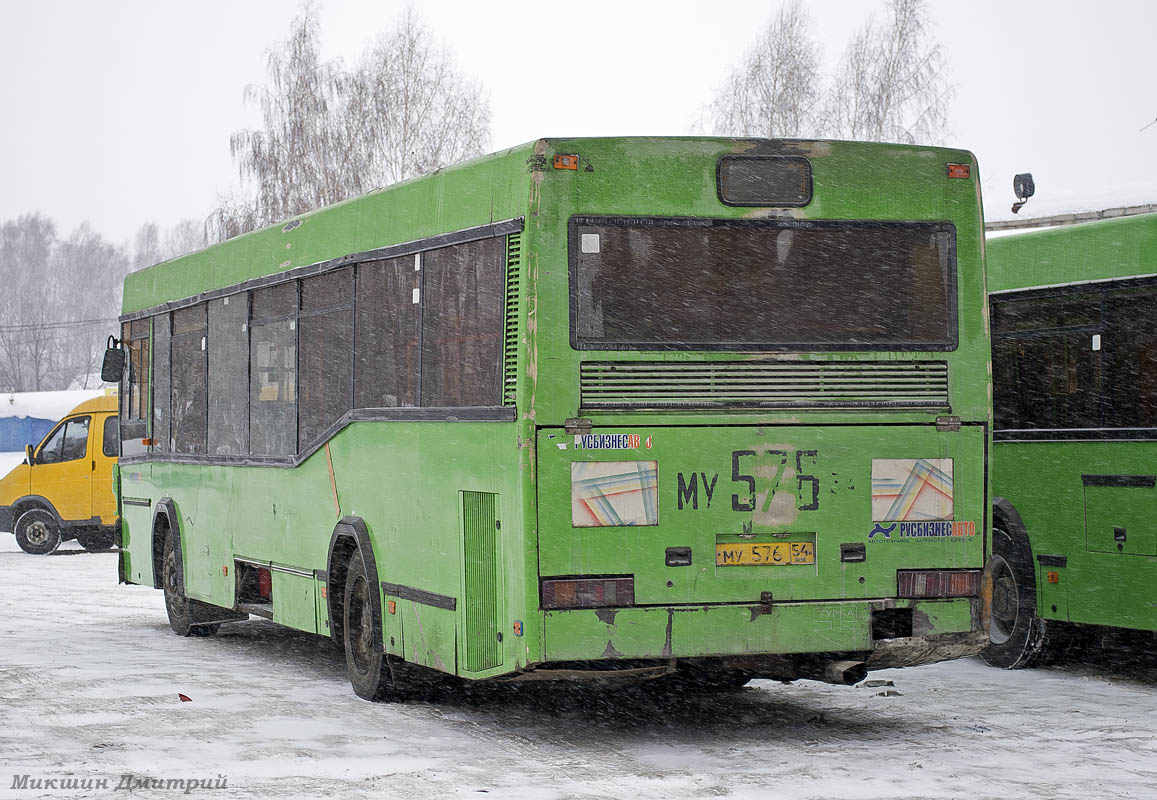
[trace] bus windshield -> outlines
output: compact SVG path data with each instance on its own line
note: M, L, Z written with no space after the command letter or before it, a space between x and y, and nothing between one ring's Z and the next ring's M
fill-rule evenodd
M957 345L954 226L940 223L574 217L570 229L572 343L579 349L733 350L952 350Z

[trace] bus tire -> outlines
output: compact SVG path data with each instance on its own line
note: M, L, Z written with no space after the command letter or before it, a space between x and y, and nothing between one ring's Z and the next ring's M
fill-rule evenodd
M13 532L19 546L24 552L34 555L46 555L56 551L62 540L60 526L54 515L45 508L32 508L21 514L14 527Z
M377 702L395 699L397 694L390 665L382 647L380 625L375 623L370 592L376 590L369 578L361 552L355 548L349 559L344 587L342 610L342 638L348 674L355 694L364 699Z
M988 644L981 652L982 658L992 666L1008 669L1036 666L1044 661L1049 649L1045 647L1046 641L1046 623L1036 615L1036 588L1031 549L1026 539L994 526L992 558L992 613Z
M165 537L162 558L162 587L164 592L166 611L171 629L179 636L205 637L213 635L218 632L220 625L216 623L198 624L193 623L195 609L193 605L197 601L186 598L180 588L176 555L176 538L170 530Z

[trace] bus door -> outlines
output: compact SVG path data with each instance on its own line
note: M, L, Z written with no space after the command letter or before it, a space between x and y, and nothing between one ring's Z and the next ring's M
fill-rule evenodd
M87 520L92 517L93 501L93 478L94 466L89 456L89 440L91 417L87 415L68 418L60 422L35 452L35 463L31 470L31 494L45 497L53 506L61 518L68 521Z

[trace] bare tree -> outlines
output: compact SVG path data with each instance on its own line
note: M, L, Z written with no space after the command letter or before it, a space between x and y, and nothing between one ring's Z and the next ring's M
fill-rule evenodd
M149 221L143 224L138 230L134 238L131 250L131 270L135 271L155 264L162 260L160 240L160 231L157 223Z
M58 242L51 256L51 279L56 296L49 315L55 324L48 330L52 339L51 382L54 387L67 388L76 380L85 389L99 366L107 334L116 330L124 277L130 271L131 261L126 250L107 241L87 223L82 223L66 240ZM145 234L145 241L155 238Z
M954 88L948 83L946 63L940 47L929 35L925 0L887 0L888 17L882 26L870 19L848 45L835 75L826 106L826 117L830 134L840 138L909 143L936 143L947 134L947 110Z
M818 118L821 96L821 51L812 36L810 19L800 0L793 0L782 7L738 66L734 68L708 110L708 125L713 132L720 135L773 137L777 138L814 136L819 133L820 123Z
M353 71L345 72L340 62L322 62L319 55L317 14L309 3L295 22L289 39L267 59L268 86L249 86L245 98L261 107L263 129L238 131L231 139L231 150L244 184L253 186L253 196L229 199L209 218L209 235L217 241L479 154L488 145L489 109L480 87L460 76L447 52L435 48L431 36L410 9L403 13L395 29L383 35Z
M50 278L50 261L56 241L55 223L41 214L28 214L0 226L0 286L4 287L0 294L0 387L10 391L37 391L48 388L52 335L49 325L57 288Z
M165 232L163 242L160 249L160 260L168 260L200 250L207 246L206 232L203 224L191 219L186 219L179 222L172 228Z
M53 221L36 213L0 224L0 309L0 389L8 391L41 391L67 388L75 379L81 382L96 369L107 333L115 331L122 281L131 263L126 249L107 242L85 222L65 240L58 239Z
M381 35L346 85L346 135L357 158L359 170L370 181L359 186L359 192L426 173L482 153L489 143L490 110L481 86L464 78L457 70L449 53L435 46L430 31L422 25L413 9L404 10L394 30Z

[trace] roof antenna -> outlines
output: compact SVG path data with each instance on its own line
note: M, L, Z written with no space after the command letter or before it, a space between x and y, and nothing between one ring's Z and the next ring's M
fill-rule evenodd
M1018 201L1013 204L1011 209L1014 214L1019 212L1019 211L1035 193L1035 185L1031 173L1015 174L1013 181L1013 188Z
M1157 119L1156 119L1152 121L1151 121L1147 124L1141 128L1139 132L1143 132L1150 127L1157 123Z

